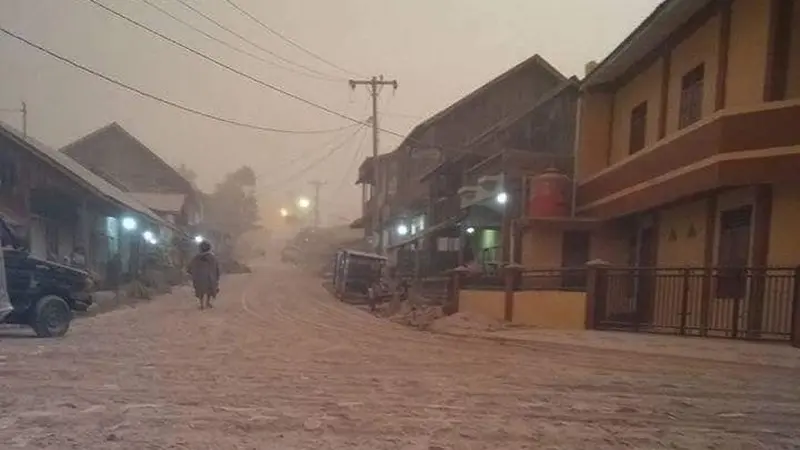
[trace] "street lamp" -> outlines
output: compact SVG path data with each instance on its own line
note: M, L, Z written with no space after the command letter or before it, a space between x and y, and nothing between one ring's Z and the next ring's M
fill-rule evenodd
M302 209L306 209L310 207L311 203L309 199L304 197L302 197L297 200L297 206Z
M194 238L194 242L198 244L202 243L204 241L204 237L201 235L196 235Z
M475 230L476 231L474 227L471 226L466 229L467 234L474 234Z
M281 217L288 217L289 213L288 209L284 208L281 208L279 212L280 212Z

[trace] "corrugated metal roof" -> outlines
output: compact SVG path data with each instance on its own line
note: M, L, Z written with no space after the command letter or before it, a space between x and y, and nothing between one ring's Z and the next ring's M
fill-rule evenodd
M130 194L152 210L160 212L179 213L182 209L187 196L180 194L146 193L131 192Z
M137 200L93 173L67 155L51 148L31 137L26 137L18 130L0 121L0 133L21 144L33 154L85 187L93 191L99 196L142 215L159 224L175 229L175 226L164 220L143 204Z

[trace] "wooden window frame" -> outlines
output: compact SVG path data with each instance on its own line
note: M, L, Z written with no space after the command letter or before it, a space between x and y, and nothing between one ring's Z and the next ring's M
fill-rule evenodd
M687 127L699 121L703 115L703 109L705 82L706 71L705 70L705 64L702 63L685 73L681 79L681 90L678 125L679 129Z
M643 101L634 107L631 111L630 115L629 146L629 153L632 155L645 148L647 140L648 101Z

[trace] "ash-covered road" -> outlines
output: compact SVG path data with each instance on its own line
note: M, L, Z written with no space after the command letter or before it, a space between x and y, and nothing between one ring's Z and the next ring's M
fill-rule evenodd
M0 449L187 449L362 449L492 449L787 449L800 447L800 378L795 370L747 363L723 363L671 356L662 357L552 344L512 345L478 339L462 339L417 332L379 319L331 299L316 280L293 268L269 263L252 275L227 278L215 310L200 312L186 291L146 303L76 322L68 336L60 340L21 339L15 331L0 330Z

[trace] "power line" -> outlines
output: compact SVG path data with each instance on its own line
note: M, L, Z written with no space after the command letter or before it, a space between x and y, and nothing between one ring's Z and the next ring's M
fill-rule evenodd
M277 172L281 172L292 167L296 163L300 161L308 158L308 154L298 152L299 154L290 160L286 162L275 167L270 167L267 174L259 173L257 178L263 178L267 176ZM328 145L333 145L338 140L339 136L338 135L327 141L320 147L327 148ZM342 131L351 128L356 127L362 125L355 124L351 124L338 131Z
M269 172L272 173L282 171L287 169L303 159L307 159L308 155L300 153L299 155L283 164L282 164L277 167L270 168ZM334 145L334 143L338 138L338 136L334 136L333 138L326 142L319 147L326 148L330 145ZM366 125L360 124L351 124L344 128L345 129L357 126L361 126L362 128ZM371 119L367 118L364 122L366 124ZM362 135L362 143L366 135ZM365 102L364 106L366 110L367 102ZM263 177L264 175L260 173L259 177Z
M150 99L186 112L219 122L244 128L252 129L260 131L290 134L319 134L328 133L345 129L353 125L326 130L295 130L281 129L250 124L218 116L186 106L170 100L165 99L123 82L54 52L19 35L1 26L0 31L9 36L48 55L64 63L95 76L124 89Z
M332 62L313 52L274 29L240 6L232 0L224 0L243 15L250 19L272 34L291 45L316 59L332 67L349 74L358 76L358 75Z
M410 114L400 113L388 111L384 111L382 114L386 116L390 116L394 117L403 118L414 120L425 120L425 118L421 116L412 115ZM383 107L386 108L386 106Z
M97 0L85 0L105 10L111 14L166 41L215 65L249 80L252 82L291 98L332 115L339 117L354 123L364 124L364 122L337 111L325 106L299 96L277 86L270 84L208 56L203 53L169 37L135 20L128 17L101 3ZM382 130L388 133L396 135L402 138L402 134L387 130Z
M115 16L136 26L162 39L219 67L238 75L264 87L296 100L312 107L354 123L364 124L365 122L359 120L340 112L290 92L284 89L261 80L240 70L236 69L178 41L167 36L121 13L101 3L97 0L86 0ZM446 150L444 146L435 146L385 128L377 128L379 130L404 140L410 140L431 149ZM451 148L453 152L469 153L471 152L458 148Z
M219 67L229 71L266 88L332 115L336 116L356 124L363 124L367 123L340 112L297 95L279 87L263 81L206 55L199 51L177 41L134 20L95 0L85 0L91 3L115 16L160 38ZM445 150L443 146L434 146L400 133L384 128L379 128L379 130L404 140L407 139L433 149ZM250 128L263 129L267 131L307 134L308 133L320 133L329 132L329 130L307 131L295 131L271 129L265 129L265 127L255 127L247 126ZM99 73L95 74L113 82L117 83ZM53 53L41 48L44 51L49 53L53 56L58 56ZM460 149L452 149L456 151L463 151ZM82 69L87 70L83 67L75 66ZM197 113L195 110L187 112Z
M295 62L283 57L276 53L262 46L223 24L209 15L196 8L185 0L176 0L176 1L213 24L253 46L283 62L300 68L326 78L331 81L341 81L341 78L332 77L322 72ZM93 0L89 0L96 4L100 5ZM112 9L105 7L110 11Z
M283 69L302 76L306 76L315 79L325 81L338 82L342 80L328 77L323 77L281 65L249 51L240 48L209 33L195 26L190 23L149 0L140 0L147 5L174 20L202 35L232 50L263 62L279 69Z
M364 129L366 125L362 125L355 130L355 132L350 135L342 142L330 148L328 152L301 169L284 177L283 177L276 181L267 185L268 187L283 183L291 179L296 179L300 177L324 162L349 143L352 139L356 137L358 133Z
M334 192L334 195L338 194L346 184L351 172L356 166L361 157L365 155L364 148L363 146L366 140L367 135L365 132L362 136L358 144L353 156L354 156L345 172L344 173Z

